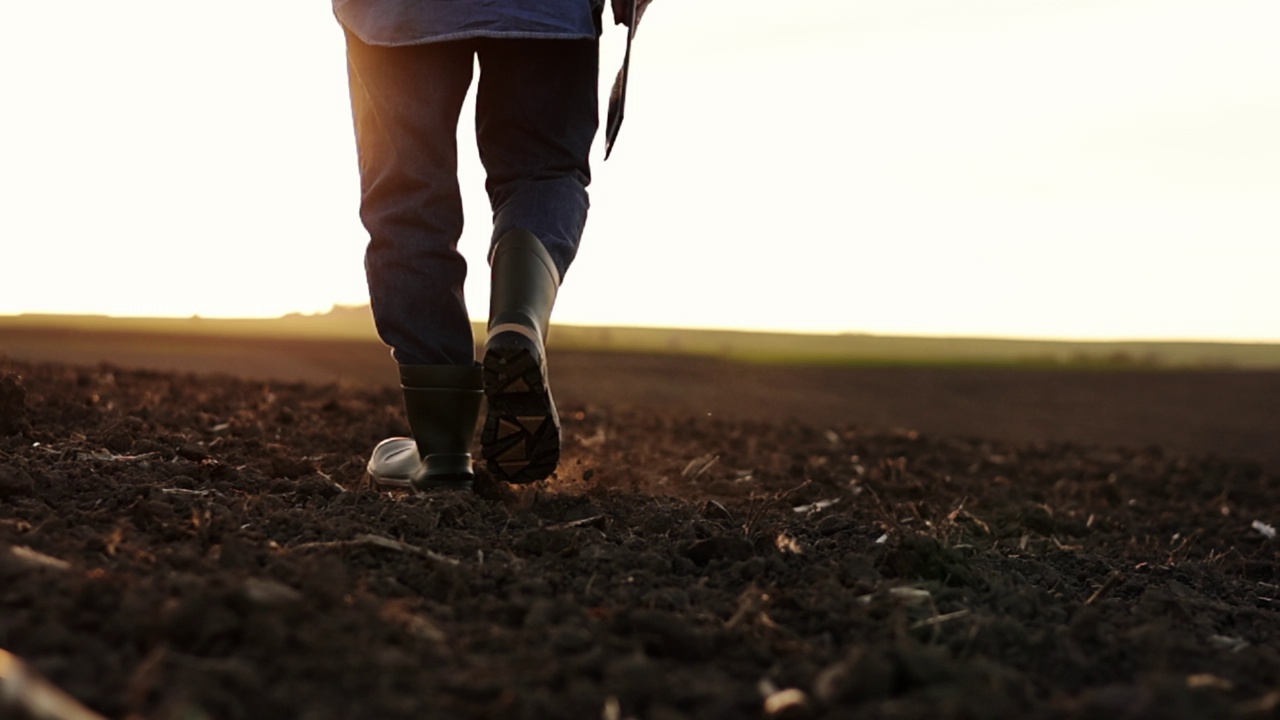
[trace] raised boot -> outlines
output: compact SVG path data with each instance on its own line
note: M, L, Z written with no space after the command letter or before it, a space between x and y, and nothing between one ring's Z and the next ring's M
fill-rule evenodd
M555 470L560 458L560 424L548 382L544 343L560 279L555 264L538 238L528 231L516 230L501 236L492 255L492 283L488 332L483 361L484 390L487 400L487 414L481 435L482 455L491 474L498 480L519 484L543 480Z
M401 382L412 438L389 438L376 445L367 467L368 473L374 483L391 487L413 488L424 491L440 489L466 489L471 487L473 478L471 447L483 394L481 368L473 366L439 365L401 365L400 370Z

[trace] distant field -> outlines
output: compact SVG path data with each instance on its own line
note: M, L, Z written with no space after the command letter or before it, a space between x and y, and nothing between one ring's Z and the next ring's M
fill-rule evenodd
M1109 341L1103 342L1072 342L970 338L897 337L853 334L819 335L655 328L612 328L557 325L548 340L550 347L567 350L708 356L768 364L849 365L1022 366L1040 367L1119 368L1280 368L1280 344ZM0 316L0 330L54 330L318 340L377 340L367 306L335 308L331 313L311 316L293 315L275 319L129 318L59 315ZM484 329L477 324L477 338Z
M855 365L901 365L1056 366L1114 368L1280 368L1280 344L1177 343L1173 342L1069 342L958 338L900 337L864 335L814 335L636 328L597 328L562 326L552 331L552 346L580 350L702 355L773 364Z

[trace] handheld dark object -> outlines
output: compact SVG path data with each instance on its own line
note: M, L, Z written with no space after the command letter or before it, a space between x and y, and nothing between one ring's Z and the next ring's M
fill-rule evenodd
M616 77L611 89L607 112L605 157L606 161L610 154L620 129L624 116L625 98L632 41L634 37L639 20L637 10L638 0L629 0L628 4L627 41L623 64Z

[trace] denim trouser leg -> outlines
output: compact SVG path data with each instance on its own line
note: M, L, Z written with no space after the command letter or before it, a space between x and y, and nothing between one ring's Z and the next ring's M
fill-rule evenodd
M513 228L529 231L542 241L563 277L576 254L588 214L589 152L598 127L598 42L594 40L558 41L522 40L488 41L480 43L480 76L477 98L476 133L481 158L487 173L486 185L493 212L493 244Z
M373 313L378 332L400 364L471 364L476 353L462 290L467 264L456 248L463 226L462 204L457 178L456 123L472 76L473 50L461 43L444 43L394 48L366 45L348 31L348 65L361 180L361 219L370 236L365 263Z
M574 257L585 223L589 174L587 158L596 127L596 80L598 49L597 41L517 40L461 40L400 47L369 46L347 32L348 64L361 179L361 219L370 235L365 262L375 325L399 364L471 364L474 360L474 342L462 291L467 265L456 249L463 222L457 175L456 125L477 53L482 67L475 122L495 220L494 238L513 228L527 229L543 240L563 275Z

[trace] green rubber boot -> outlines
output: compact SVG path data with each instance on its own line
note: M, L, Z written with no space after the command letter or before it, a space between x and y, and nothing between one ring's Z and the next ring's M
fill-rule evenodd
M560 458L560 424L549 386L544 344L560 278L553 260L534 234L519 230L507 233L497 242L492 257L492 283L488 332L483 361L483 383L488 409L481 436L482 455L491 474L498 480L518 484L543 480L555 470Z
M470 451L483 395L481 368L473 366L433 365L401 365L400 369L401 383L412 437L389 438L376 445L367 467L369 477L378 485L428 491L442 489L470 489L474 477Z

